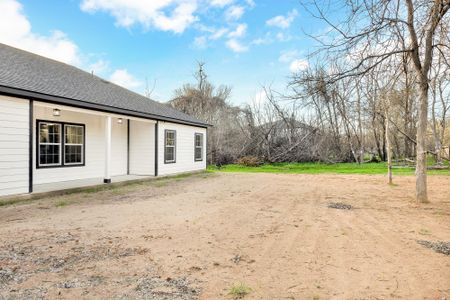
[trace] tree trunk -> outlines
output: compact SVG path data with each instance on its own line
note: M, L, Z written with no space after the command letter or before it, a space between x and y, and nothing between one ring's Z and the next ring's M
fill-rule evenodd
M361 99L359 89L357 89L357 103L358 123L359 143L359 163L363 163L364 161L364 145L363 141L364 137L363 136L363 132L362 128L363 126L362 122L361 109Z
M417 140L416 150L416 198L418 202L424 203L428 203L427 188L427 162L426 139L427 125L428 103L428 84L421 79L420 86L420 99L418 115L417 132L416 142Z
M389 113L388 103L385 103L385 129L386 149L387 158L388 174L388 184L392 184L393 183L392 168L392 153L390 135Z

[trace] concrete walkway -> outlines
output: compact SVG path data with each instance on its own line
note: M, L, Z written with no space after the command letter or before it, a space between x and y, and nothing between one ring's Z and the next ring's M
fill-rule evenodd
M33 189L33 193L39 193L55 191L75 188L92 186L99 185L103 184L103 178L88 178L90 179L85 179L65 181L45 184L34 185ZM131 175L122 175L118 176L112 176L112 183L134 180L144 179L153 177L154 176Z

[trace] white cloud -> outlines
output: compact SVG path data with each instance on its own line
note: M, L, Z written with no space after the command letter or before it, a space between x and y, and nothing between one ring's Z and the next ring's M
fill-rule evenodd
M142 86L142 82L139 81L133 76L125 69L117 69L112 73L110 77L110 81L116 84L126 88L129 89L134 89L138 87Z
M235 39L231 39L226 42L226 46L234 52L239 53L240 53L248 51L248 47L241 44L238 40Z
M299 52L296 50L290 50L288 51L282 51L280 55L279 60L280 62L287 63L291 62L296 59L299 55Z
M226 34L227 34L229 30L225 28L221 28L213 32L209 38L212 40L216 40L221 38L222 37Z
M233 0L211 0L210 3L210 5L220 7L224 7L233 3L235 1Z
M91 64L87 67L87 70L94 73L94 74L99 75L105 73L109 68L109 62L102 59L99 60Z
M197 49L203 49L207 48L207 38L204 36L200 36L195 38L193 43L193 47Z
M255 2L253 1L255 0L248 0L244 1L246 2L248 6L252 8L256 6Z
M49 35L40 35L32 32L32 28L30 22L23 13L21 4L15 0L0 0L0 10L2 13L0 20L0 42L6 44L47 57L70 64L77 65L81 65L81 59L77 45L67 37L65 33L55 30Z
M276 16L266 21L266 25L276 27L278 27L282 29L286 29L290 27L291 24L294 20L298 14L298 10L294 9L288 13L286 17L282 15Z
M226 10L225 15L225 19L228 21L232 21L239 20L243 15L245 11L244 7L236 5L233 5Z
M258 39L254 39L251 43L255 45L266 45L271 43L271 41L265 38L256 38Z
M245 36L247 28L247 24L243 23L244 24L239 24L234 31L230 32L228 35L228 37L233 38L239 38Z
M86 12L94 13L100 11L108 13L114 17L116 21L116 25L122 27L129 28L137 24L142 25L145 29L154 28L164 31L171 31L177 33L181 33L198 19L193 15L197 8L197 0L153 0L149 1L129 0L84 0L81 4L81 9ZM170 10L169 14L166 10Z
M289 68L292 73L297 73L301 71L303 71L307 69L309 65L308 61L303 59L296 59L292 61Z
M280 32L276 34L276 37L278 41L282 42L286 42L292 40L292 36L284 33L282 32Z

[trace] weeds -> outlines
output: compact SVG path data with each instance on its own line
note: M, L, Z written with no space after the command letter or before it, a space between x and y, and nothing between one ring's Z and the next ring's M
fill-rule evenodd
M421 228L418 233L422 235L429 235L432 233L427 229Z
M234 284L230 289L229 293L233 298L234 299L241 299L248 295L251 291L252 291L250 287L249 287L243 283L238 283L240 284Z
M65 200L61 200L55 203L55 207L63 207L68 205L69 203L69 202Z

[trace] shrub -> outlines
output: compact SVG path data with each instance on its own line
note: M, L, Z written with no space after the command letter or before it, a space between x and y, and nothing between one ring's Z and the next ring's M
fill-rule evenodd
M260 159L258 157L252 156L246 156L239 158L236 162L237 164L249 167L255 167L260 165L261 163Z

